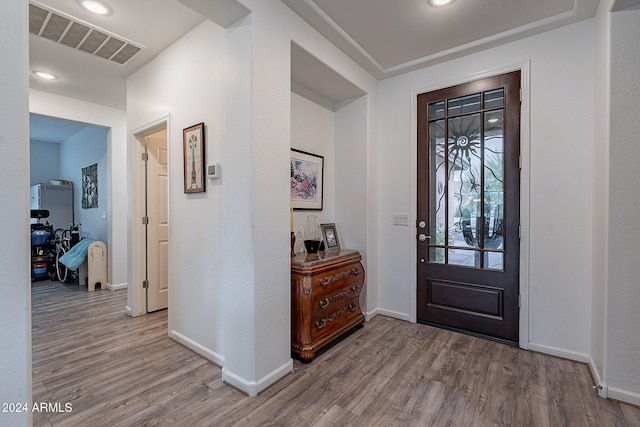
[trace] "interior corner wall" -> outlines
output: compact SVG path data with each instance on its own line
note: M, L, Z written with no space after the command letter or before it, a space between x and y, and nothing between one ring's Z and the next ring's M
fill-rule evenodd
M595 21L591 19L401 76L387 79L380 83L380 133L378 137L378 161L387 172L380 184L380 215L379 240L386 243L380 246L380 306L384 309L410 318L415 300L411 295L416 281L410 258L415 255L414 228L393 226L391 220L393 212L410 212L410 225L416 214L411 211L415 195L410 188L415 188L412 162L416 159L412 119L416 114L414 97L420 93L471 80L488 71L530 64L530 108L529 127L530 153L524 153L523 160L529 162L530 172L529 205L529 342L538 350L587 362L590 346L590 321L592 278L591 265L593 240L591 236L593 201L593 136L595 53L594 45Z
M59 178L74 182L74 222L80 224L80 237L87 237L107 243L108 239L108 200L109 178L107 151L109 129L95 126L89 126L60 144L60 169ZM83 185L82 178L82 169L97 163L98 180L97 184L98 202L98 208L82 208ZM57 228L68 228L68 224L53 224Z
M253 338L254 378L260 385L258 390L290 372L294 368L291 357L290 310L290 239L281 237L290 235L290 192L291 100L291 38L287 17L290 10L280 2L252 1L253 30L252 49L251 131L252 191L251 195L255 278L254 289L254 318L255 334Z
M346 248L360 250L366 263L367 253L368 214L369 210L368 197L368 134L367 128L369 121L369 97L365 95L336 111L335 162L335 179L336 183L335 198L335 212L336 221L341 228L342 246Z
M40 183L48 184L52 178L59 178L60 144L56 143L31 140L30 143L30 185L34 185Z
M127 120L129 130L141 129L163 117L169 117L167 141L168 151L170 245L171 249L169 288L169 335L218 364L223 364L223 323L222 312L226 297L220 278L222 251L220 221L222 206L222 190L228 165L219 155L223 130L223 109L224 99L223 90L225 55L224 29L209 21L205 21L168 48L152 61L127 78ZM223 177L219 180L205 180L206 192L185 194L184 186L183 129L201 122L205 125L205 163L221 162ZM135 138L131 137L129 144L139 144Z
M31 404L32 396L31 367L31 311L29 266L30 252L28 235L29 231L29 151L28 56L29 46L28 23L28 3L9 0L0 0L0 41L0 57L4 58L0 71L0 91L2 98L0 105L0 179L2 183L0 194L5 202L0 212L4 244L0 248L0 272L2 279L2 297L0 301L0 335L2 342L0 349L0 376L2 383L0 387L0 403L24 403ZM31 411L0 412L0 424L10 426L31 426Z
M594 244L592 254L592 266L593 284L592 289L590 367L596 383L601 384L605 383L604 361L605 357L606 292L608 241L608 226L607 217L608 203L602 201L608 200L609 172L609 147L610 107L609 103L610 31L610 15L609 11L614 0L603 0L599 4L595 19L596 29L595 45L596 59L595 99L594 124L594 159L593 218L592 231ZM603 389L600 393L607 394Z
M225 337L224 344L224 367L222 372L223 380L252 395L258 394L255 379L255 346L253 342L255 335L255 306L257 302L254 294L255 278L255 255L252 240L252 176L247 171L252 169L252 106L251 100L252 88L252 61L253 17L249 16L239 21L225 30L226 44L224 141L221 148L221 156L224 166L222 180L223 194L220 243L225 249L221 256L221 280L224 287L223 323L220 327Z
M320 223L336 223L335 213L336 171L336 138L335 131L336 113L291 91L291 148L297 149L324 157L323 206L322 211L294 211L294 227L296 231L303 232L307 215L317 215ZM301 241L296 244L297 249L302 249L305 245ZM343 224L338 224L339 231L341 231Z
M33 89L29 89L29 109L31 113L91 124L109 128L107 155L107 171L106 180L108 237L106 242L108 247L108 284L113 285L127 285L127 243L128 239L127 230L128 212L127 153L126 111Z
M610 104L609 199L608 224L609 236L607 300L606 347L605 370L609 396L640 405L640 335L638 331L640 324L640 264L639 260L640 242L635 231L637 222L636 213L640 211L640 169L637 164L640 157L640 145L637 138L640 133L640 82L637 77L640 73L640 25L640 9L611 13L611 50L610 73L611 95Z

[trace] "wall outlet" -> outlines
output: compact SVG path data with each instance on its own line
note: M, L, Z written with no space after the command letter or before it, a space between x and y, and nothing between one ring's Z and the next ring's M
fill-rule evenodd
M406 213L394 213L393 216L393 225L398 226L408 226L409 219L409 215Z

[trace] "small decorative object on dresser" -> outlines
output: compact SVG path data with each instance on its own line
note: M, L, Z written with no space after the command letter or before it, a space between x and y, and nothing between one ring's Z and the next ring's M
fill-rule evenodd
M304 362L309 362L314 358L317 351L353 328L364 323L365 319L360 307L359 298L364 286L365 274L360 254L353 250L339 250L312 255L300 254L292 258L291 273L292 298L291 307L292 351Z
M322 224L320 225L322 232L322 237L324 244L325 250L339 250L340 246L338 236L336 225L333 223L326 224Z
M314 254L318 252L320 246L321 240L321 232L320 227L317 216L313 215L308 215L305 225L304 232L304 242L306 250L308 254Z

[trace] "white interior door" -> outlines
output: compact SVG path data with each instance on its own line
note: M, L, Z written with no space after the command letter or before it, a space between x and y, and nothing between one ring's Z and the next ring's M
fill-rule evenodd
M148 157L146 163L146 215L148 219L146 244L147 248L146 265L146 274L148 283L147 290L147 311L150 312L168 308L168 202L167 191L168 187L167 162L167 136L166 129L146 137L146 146Z

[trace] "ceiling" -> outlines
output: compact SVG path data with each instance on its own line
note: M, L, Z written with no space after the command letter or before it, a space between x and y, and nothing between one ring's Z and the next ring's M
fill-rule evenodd
M599 0L457 0L448 6L437 8L428 5L426 0L281 0L290 8L379 80L390 77L594 16ZM42 81L30 75L30 87L126 110L126 78L204 20L203 16L221 15L218 25L226 26L248 12L240 0L105 0L114 12L108 16L99 16L84 10L76 0L31 0L32 4L51 9L58 14L140 47L141 51L123 65L30 33L30 68L50 70L61 77L56 81ZM332 103L339 103L362 92L300 47L292 44L292 79L299 88L307 89ZM617 8L637 6L640 0L616 0Z
M31 113L30 116L30 139L34 141L53 143L59 144L63 142L89 127L96 127L83 123L40 115Z
M445 7L433 7L425 0L281 0L287 5L375 77L381 79L411 71L551 29L595 16L599 0L457 0Z
M202 16L174 0L105 0L112 9L112 14L108 16L96 15L82 8L77 0L32 0L31 4L54 10L57 15L100 30L142 48L139 53L123 65L111 61L30 33L30 70L41 69L51 71L59 76L59 80L43 81L30 74L30 87L102 104L116 108L126 109L126 77L149 61L204 20Z

